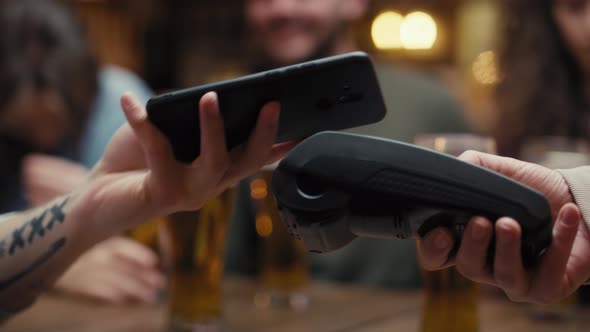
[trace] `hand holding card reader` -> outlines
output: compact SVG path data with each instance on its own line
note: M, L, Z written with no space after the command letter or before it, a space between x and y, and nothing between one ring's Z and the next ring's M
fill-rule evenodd
M448 227L456 237L457 248L464 228L473 215L482 215L494 221L503 216L511 217L519 222L522 230L522 256L525 267L531 267L535 265L551 241L552 233L551 211L548 202L542 194L504 176L483 168L437 152L400 142L359 135L331 132L324 132L311 137L292 150L280 163L274 174L272 187L278 206L291 234L303 240L309 251L316 252L330 252L345 246L357 237L414 238L421 237L438 226ZM487 264L493 264L494 241L491 241Z

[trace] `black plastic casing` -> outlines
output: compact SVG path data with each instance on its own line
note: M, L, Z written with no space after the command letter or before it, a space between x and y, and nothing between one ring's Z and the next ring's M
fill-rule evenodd
M281 105L277 142L283 142L303 139L323 130L339 130L379 122L385 115L386 109L372 62L367 54L360 51L299 64L229 80L164 94L150 99L147 104L147 112L150 120L167 138L171 144L176 159L189 164L200 155L199 101L206 92L214 91L218 94L220 111L224 121L227 148L232 149L246 141L255 127L260 110L269 101L279 101Z
M295 236L302 239L310 251L323 252L335 250L347 244L358 236L406 237L423 236L434 227L445 226L458 233L458 241L465 225L473 215L482 215L494 221L503 216L511 217L518 221L522 229L522 252L524 266L534 266L551 241L552 233L551 210L546 198L540 193L497 173L444 154L400 142L359 135L331 132L324 132L311 137L292 150L280 163L274 174L272 189L289 230ZM492 260L494 248L491 244L488 259Z

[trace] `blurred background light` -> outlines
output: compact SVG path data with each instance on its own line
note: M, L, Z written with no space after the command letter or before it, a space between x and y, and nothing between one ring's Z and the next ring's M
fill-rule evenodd
M250 187L250 194L252 198L259 200L261 200L267 197L268 193L268 189L266 181L262 179L256 179L251 182Z
M437 38L437 25L432 16L424 12L416 11L418 12L413 12L407 15L404 19L400 29L400 37L403 47L410 50L427 50L432 48Z
M474 61L472 67L472 72L475 80L479 83L485 85L493 85L499 83L499 76L497 60L496 54L492 51L484 51L479 54Z
M402 49L402 43L400 35L402 25L404 18L401 14L393 11L385 11L377 16L373 22L371 32L373 42L376 48L381 50Z
M257 234L261 237L265 238L270 236L272 234L273 230L272 220L270 216L266 214L261 214L256 217L256 223L255 221L256 230Z

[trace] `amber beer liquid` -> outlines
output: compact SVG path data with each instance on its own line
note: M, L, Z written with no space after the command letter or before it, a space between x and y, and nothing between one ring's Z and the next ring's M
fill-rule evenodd
M422 271L423 289L423 296L421 328L422 332L478 332L478 312L479 289L477 284L467 279L458 273L455 268L451 267L440 271ZM475 150L487 153L495 153L496 149L494 140L484 137L474 135L454 134L435 135L420 135L415 140L415 144L457 157L466 150Z
M208 202L198 211L177 213L170 216L164 222L160 240L165 262L170 270L168 307L169 326L171 331L198 331L201 326L203 331L217 331L223 313L222 292L222 286L224 250L226 245L226 238L235 197L235 189L230 189L218 197Z
M155 252L158 252L158 230L161 219L155 219L139 225L130 230L126 233L129 237L151 249Z
M308 282L308 272L307 253L302 242L297 240L288 234L287 229L277 209L275 201L270 191L270 187L273 171L268 169L260 172L251 180L250 186L251 194L256 210L256 230L258 235L262 240L261 277L263 287L270 291L274 301L287 301L286 305L293 305L288 303L290 295L299 294L304 289Z
M450 268L446 270L436 271L422 271L424 288L422 312L422 332L439 332L478 331L478 323L477 306L479 295L478 287L471 281L463 277L454 268Z

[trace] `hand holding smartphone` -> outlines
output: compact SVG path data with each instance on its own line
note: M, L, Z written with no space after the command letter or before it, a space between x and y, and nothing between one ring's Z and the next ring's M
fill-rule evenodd
M200 155L199 100L207 92L214 91L218 94L220 111L224 122L227 149L232 149L247 141L250 134L254 128L261 108L270 101L278 101L281 105L277 143L303 139L320 131L345 129L377 122L385 116L386 110L372 63L367 54L360 52L355 52L262 72L234 79L177 91L154 97L148 101L147 110L150 121L165 135L171 144L176 159L189 164Z

